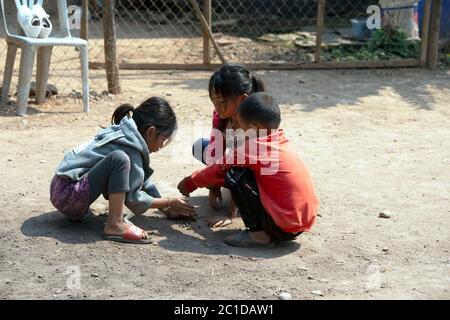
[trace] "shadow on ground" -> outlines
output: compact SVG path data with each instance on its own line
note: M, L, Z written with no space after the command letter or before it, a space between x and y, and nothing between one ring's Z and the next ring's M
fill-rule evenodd
M158 245L168 251L187 252L210 255L234 255L239 256L270 259L286 255L296 251L301 247L298 241L278 244L275 249L260 249L234 248L225 244L223 240L226 236L236 233L241 225L238 221L225 229L214 230L208 227L207 222L210 217L218 214L208 207L208 197L192 197L190 201L194 205L199 207L196 221L168 220L161 214L153 213L133 218L131 222L148 231L151 236L159 238ZM102 232L106 217L98 215L89 215L80 223L69 222L62 214L56 211L50 211L30 218L22 224L21 231L27 237L42 237L53 238L60 242L70 244L91 244L102 240Z
M39 109L39 105L31 101L30 101L28 105L27 112L27 116L30 116L46 114L75 114L82 113L82 109L80 112L60 111L43 111ZM6 105L0 105L0 117L15 117L17 116L16 111L16 101L14 100L15 101L11 101Z
M322 109L327 109L344 105L350 107L357 104L365 97L379 95L380 91L390 89L407 103L416 109L432 110L435 101L430 88L437 88L450 91L450 73L434 71L422 69L387 69L383 70L339 70L325 71L321 70L289 71L258 71L258 75L267 83L269 91L283 104L289 105L303 103L299 110L305 112L311 112ZM157 82L153 84L155 87L162 86L184 87L190 89L207 91L208 85L208 79L186 79L174 72L169 81ZM286 77L290 82L285 82L281 74L290 72L300 75L297 81L292 82L292 76ZM137 75L124 73L121 77L126 81L129 77L131 81ZM350 87L353 95L343 95ZM286 97L293 97L293 93L297 95L299 99L286 99Z

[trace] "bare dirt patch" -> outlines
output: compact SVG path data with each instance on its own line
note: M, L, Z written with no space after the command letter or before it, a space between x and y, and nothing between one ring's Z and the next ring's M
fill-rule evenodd
M166 149L151 157L155 181L164 195L176 195L176 183L183 177L201 166L190 159L191 143L200 136L208 134L212 107L206 91L209 73L122 71L123 95L98 98L92 101L92 113L83 114L80 100L68 97L53 99L42 105L32 105L27 117L14 117L14 105L0 109L0 298L52 298L60 299L135 298L274 299L282 290L291 293L294 299L427 298L450 298L450 134L450 72L432 73L425 70L387 70L382 71L331 71L259 72L282 104L284 128L311 171L321 203L320 216L312 232L300 236L295 243L267 251L230 248L222 242L223 237L244 226L240 220L220 231L207 228L207 219L214 213L207 206L206 190L195 191L191 201L199 206L197 222L175 222L167 220L155 212L150 212L133 221L151 232L155 242L149 246L126 245L102 241L101 235L106 201L100 199L92 206L96 215L79 224L71 224L50 205L48 192L50 180L64 152L90 138L108 122L114 108L124 102L138 103L151 95L164 96L175 106L181 128L176 140ZM79 266L81 273L81 288L72 290L66 287L69 266ZM388 211L391 218L380 218L379 213Z

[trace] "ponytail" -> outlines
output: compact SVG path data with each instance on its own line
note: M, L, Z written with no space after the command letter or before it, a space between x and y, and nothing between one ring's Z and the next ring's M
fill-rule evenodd
M124 117L126 116L131 117L130 112L134 112L135 108L131 105L126 103L127 104L123 104L116 109L113 114L111 120L111 124L119 124Z
M252 73L249 74L249 75L252 82L252 89L251 93L260 92L265 92L267 91L267 87L265 83L264 83L262 79L256 76Z
M119 124L125 116L133 119L139 132L143 135L146 129L153 126L159 135L171 141L175 134L177 129L177 120L173 109L167 101L158 97L151 97L145 101L139 106L136 108L129 104L123 104L116 109L112 115L111 124Z

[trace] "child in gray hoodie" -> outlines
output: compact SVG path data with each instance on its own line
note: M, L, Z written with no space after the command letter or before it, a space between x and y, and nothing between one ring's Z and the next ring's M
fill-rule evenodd
M166 145L172 139L177 127L177 120L172 108L165 100L153 96L136 108L127 104L118 107L112 115L112 126L101 131L90 141L68 152L58 167L55 175L51 182L50 193L51 202L58 210L72 221L80 221L89 211L89 206L102 194L109 202L109 216L104 228L104 238L113 241L139 243L150 243L148 234L143 230L133 225L126 223L123 218L123 208L125 204L135 214L141 214L151 208L158 208L163 210L169 218L191 218L194 214L194 207L188 204L185 198L162 198L155 185L150 179L153 172L149 165L149 154L157 151Z

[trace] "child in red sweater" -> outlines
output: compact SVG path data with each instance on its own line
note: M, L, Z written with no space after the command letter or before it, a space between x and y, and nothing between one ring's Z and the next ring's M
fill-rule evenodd
M185 178L179 183L178 188L183 195L187 196L196 189L201 187L214 188L223 186L230 189L234 201L238 208L247 230L226 238L225 242L231 246L242 247L273 247L277 241L284 241L293 240L302 232L310 230L315 221L318 209L318 202L308 170L289 142L282 129L278 129L281 119L279 106L270 95L262 92L252 94L241 103L237 111L236 124L238 135L237 146L233 151L202 170L196 171L190 176Z

